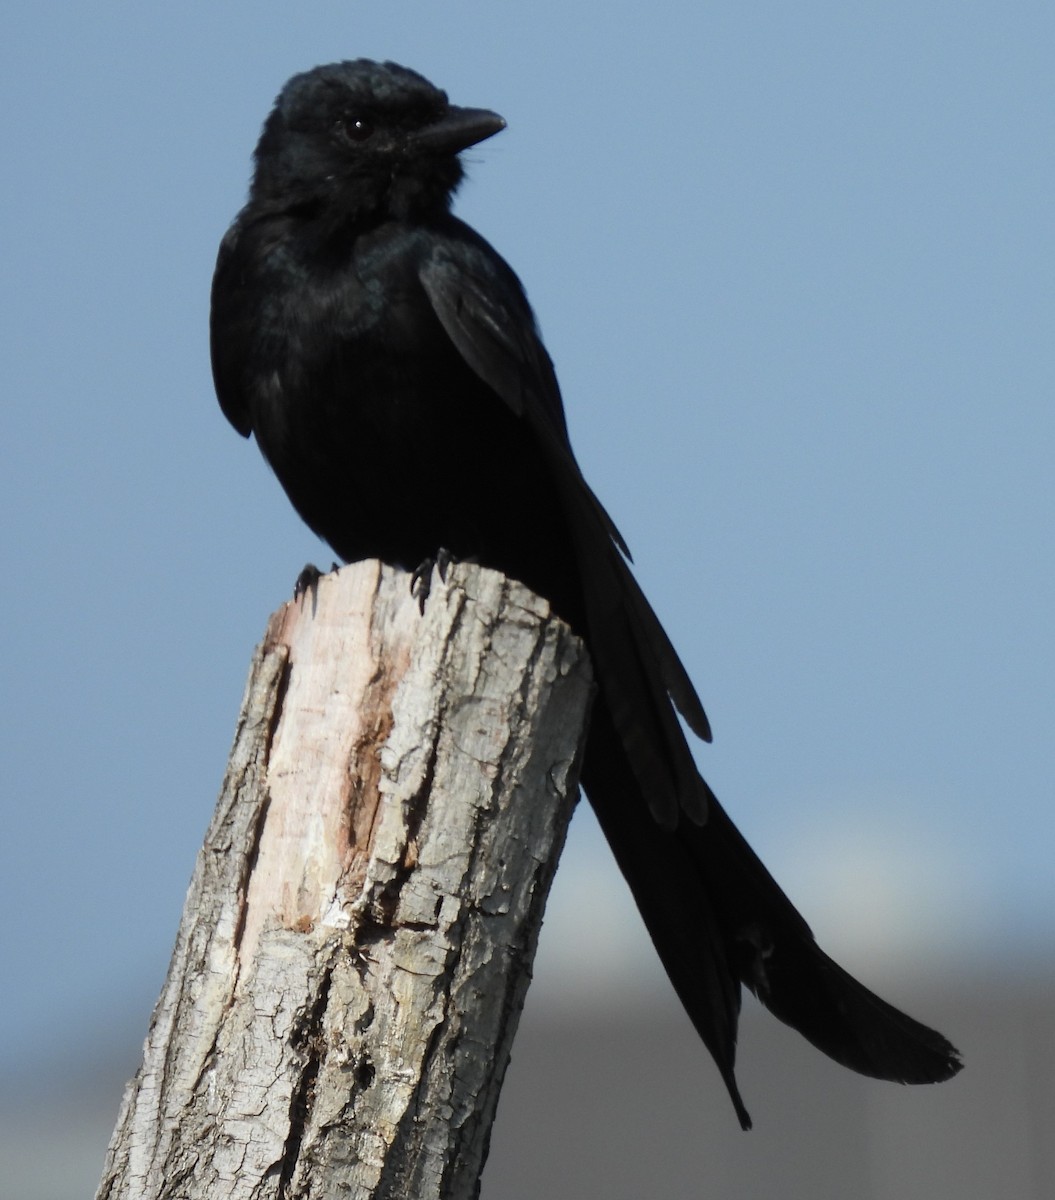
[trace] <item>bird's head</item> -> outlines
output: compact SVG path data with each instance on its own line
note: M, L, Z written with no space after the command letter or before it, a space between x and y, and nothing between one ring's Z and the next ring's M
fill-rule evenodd
M322 214L348 221L413 217L446 208L463 174L458 153L503 129L506 122L492 111L451 106L446 94L417 73L390 62L380 63L362 59L321 66L292 78L283 89L265 123L256 151L250 202L270 208Z

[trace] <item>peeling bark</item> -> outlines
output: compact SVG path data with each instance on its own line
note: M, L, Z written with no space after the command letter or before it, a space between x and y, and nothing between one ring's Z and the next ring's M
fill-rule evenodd
M222 792L192 880L167 980L154 1013L141 1067L126 1093L97 1200L291 1200L312 1197L459 1199L476 1195L498 1095L529 977L542 913L574 801L590 680L582 646L537 597L493 572L461 564L435 583L422 617L401 572L367 562L344 569L274 615L252 665Z

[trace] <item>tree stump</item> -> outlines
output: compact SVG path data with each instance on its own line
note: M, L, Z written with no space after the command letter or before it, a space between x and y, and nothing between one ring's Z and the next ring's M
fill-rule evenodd
M127 1089L97 1197L101 1200L286 1200L329 1197L457 1200L477 1194L498 1095L527 986L543 910L577 792L578 765L591 686L587 654L545 602L494 572L461 563L434 584L422 615L403 573L370 561L342 569L275 613L254 657L222 792L192 879L168 977L152 1019L141 1068Z

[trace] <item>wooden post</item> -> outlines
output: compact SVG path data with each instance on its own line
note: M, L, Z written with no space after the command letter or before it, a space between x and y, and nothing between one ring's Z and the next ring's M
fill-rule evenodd
M542 912L575 799L579 755L591 686L587 658L580 644L539 598L491 571L459 564L434 585L422 616L405 574L370 562L345 568L274 614L254 658L222 793L192 880L166 983L154 1013L140 1070L127 1089L97 1197L101 1200L286 1200L331 1197L458 1200L476 1195L502 1079L529 978Z

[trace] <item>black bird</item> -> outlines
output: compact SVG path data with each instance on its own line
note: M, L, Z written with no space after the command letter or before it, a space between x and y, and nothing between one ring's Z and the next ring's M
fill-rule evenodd
M458 153L505 128L503 118L487 110L458 107L419 74L394 64L356 59L295 75L281 92L259 138L249 199L221 244L212 291L211 341L214 379L222 411L242 436L253 434L301 517L346 561L376 558L406 569L425 587L433 564L468 558L503 571L547 598L588 644L598 685L582 770L584 788L678 994L717 1064L744 1128L751 1126L733 1075L741 985L833 1059L868 1076L913 1083L947 1080L962 1064L950 1042L873 995L820 951L808 927L732 823L695 767L677 712L698 737L711 740L706 715L687 673L627 566L627 546L583 477L571 450L556 378L519 279L492 247L448 211L463 172Z

